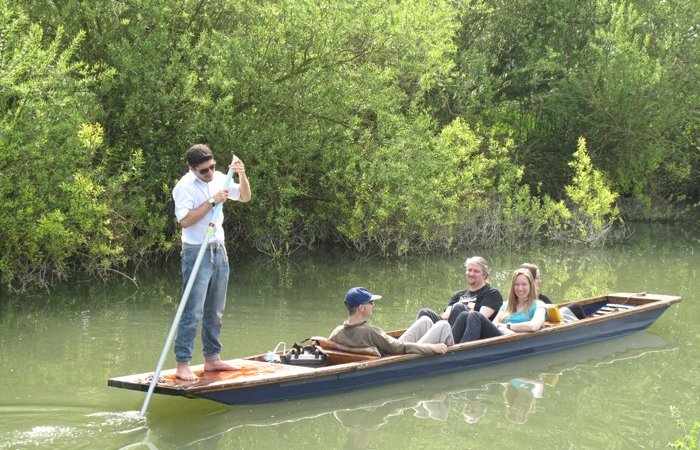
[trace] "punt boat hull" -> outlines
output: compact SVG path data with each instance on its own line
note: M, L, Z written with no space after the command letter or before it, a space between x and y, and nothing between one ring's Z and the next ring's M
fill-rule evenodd
M276 402L331 394L360 388L459 371L568 348L626 335L646 329L660 317L671 305L680 301L680 297L663 295L618 293L579 301L589 317L575 322L557 324L532 333L520 333L455 345L446 354L430 355L397 355L333 364L335 356L342 356L342 362L353 355L336 355L343 352L329 351L330 365L316 368L302 367L266 362L263 355L226 361L240 370L231 372L201 372L201 366L192 368L201 376L199 382L184 382L175 378L174 369L162 372L162 378L155 388L154 393L207 399L231 405ZM108 386L144 391L149 389L151 372L109 379ZM620 305L611 308L606 305Z

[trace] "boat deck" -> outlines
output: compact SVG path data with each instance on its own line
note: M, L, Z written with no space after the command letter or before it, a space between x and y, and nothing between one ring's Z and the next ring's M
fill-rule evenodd
M186 381L176 378L176 369L163 370L159 378L158 386L162 393L177 395L186 395L188 390L199 390L203 388L214 389L219 385L229 385L233 382L253 382L278 378L287 378L291 375L300 375L313 372L313 368L281 364L276 364L248 359L233 359L224 362L237 369L233 371L204 372L202 364L191 367L194 373L200 378L196 381ZM109 386L122 387L147 391L152 379L153 372L139 374L113 378L109 379Z

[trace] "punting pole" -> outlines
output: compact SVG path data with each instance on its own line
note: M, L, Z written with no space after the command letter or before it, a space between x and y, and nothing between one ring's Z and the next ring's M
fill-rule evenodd
M161 354L151 381L147 394L140 412L140 416L144 417L154 390L157 383L168 352L174 339L178 324L187 302L189 295L191 291L210 237L215 233L215 222L223 207L223 201L215 206L206 234L201 246L191 273L184 291L181 300ZM232 168L229 168L224 186L227 190L231 183L234 172ZM233 155L232 164L239 158Z

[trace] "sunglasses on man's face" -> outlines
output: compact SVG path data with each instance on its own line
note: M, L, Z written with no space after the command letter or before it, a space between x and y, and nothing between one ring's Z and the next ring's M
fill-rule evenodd
M198 170L198 173L201 175L207 175L210 171L213 172L214 172L216 166L216 162L214 160L211 165L209 167L202 169Z

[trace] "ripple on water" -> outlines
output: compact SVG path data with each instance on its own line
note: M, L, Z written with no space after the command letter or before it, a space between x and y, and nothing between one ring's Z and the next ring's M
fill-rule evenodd
M6 449L30 447L35 448L73 448L77 446L95 448L100 445L98 440L104 443L106 438L118 448L140 440L142 435L146 435L145 419L140 416L138 411L96 412L80 407L71 407L6 405L0 407L0 416L5 416L8 427L0 435L0 449Z

